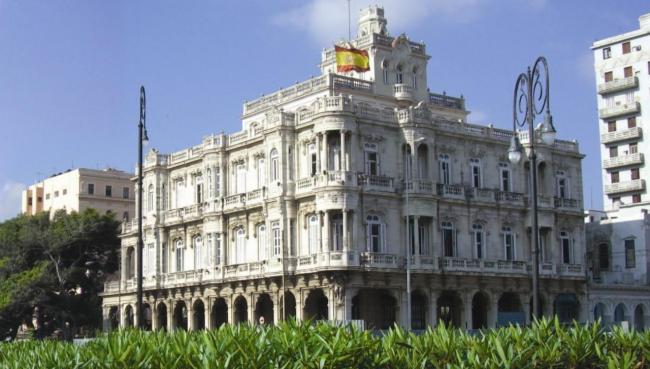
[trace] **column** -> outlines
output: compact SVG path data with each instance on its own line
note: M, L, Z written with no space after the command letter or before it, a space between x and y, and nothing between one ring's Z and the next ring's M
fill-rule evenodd
M251 293L248 297L247 301L248 305L248 320L251 324L255 325L259 322L255 321L255 316L254 312L255 304L254 299L255 301L255 294Z
M323 169L321 158L321 135L320 133L316 135L316 140L315 149L317 156L317 173L322 173Z
M345 312L343 318L345 320L351 320L353 319L352 314L352 300L357 293L358 293L358 289L356 288L345 288L344 293L345 293L344 300L344 310Z
M420 254L419 245L420 245L419 240L419 216L413 216L414 220L413 232L414 246L414 254L417 256L421 255Z
M340 135L341 155L341 161L340 165L341 171L347 171L348 169L346 157L346 141L345 139L346 135L345 130L341 130Z
M156 303L155 301L152 303L150 303L151 309L152 319L151 323L151 327L152 331L155 331L159 330L158 323L158 312L156 307Z
M319 224L318 231L318 252L322 252L323 246L323 220L323 216L321 212L318 212L318 226Z
M498 318L498 306L499 294L497 293L493 293L492 295L490 313L488 319L492 321L494 325L490 326L491 328L495 328L497 327L499 323Z
M303 300L303 294L302 290L298 290L297 293L294 294L296 298L296 320L300 323L303 319L303 305L304 307Z
M328 164L328 146L327 133L326 131L323 135L322 146L323 154L321 155L323 164L323 170L326 171L329 169Z
M411 327L411 323L408 319L408 315L407 313L408 309L407 296L406 290L402 291L397 291L398 298L397 301L397 315L399 318L399 323L403 328L408 329Z
M170 298L167 302L167 331L171 333L174 329L174 301Z
M235 324L234 306L233 301L233 294L229 296L224 298L226 302L227 308L227 315L228 323L232 325L233 324Z
M321 232L325 235L323 237L323 241L321 245L322 246L320 251L323 252L328 252L330 249L330 244L329 240L330 236L330 229L329 210L325 210L324 213L323 232Z
M496 326L496 309L493 302L495 301L495 297L491 294L489 296L489 305L485 308L487 308L487 328L492 328Z
M437 324L437 297L438 297L435 291L431 290L430 289L429 298L429 307L430 305L429 312L429 325L434 326L434 328Z
M195 329L194 324L194 308L192 299L187 299L189 300L185 300L185 302L187 310L187 327L186 327L188 331L192 331Z
M273 319L268 321L267 324L272 324L277 325L282 319L282 313L280 301L281 298L280 293L279 291L272 295L273 309Z
M206 298L204 302L204 324L205 330L209 330L212 329L211 313L213 300L210 298Z
M123 247L121 247L120 253L121 277L120 281L121 287L120 289L123 290L126 288L127 272L127 259L126 261L127 251L126 253L127 248Z
M470 292L466 292L464 295L464 307L465 325L465 329L472 329L472 297Z
M348 210L344 208L342 211L342 219L343 245L342 249L344 253L348 251ZM346 262L347 264L347 259Z
M104 306L103 305L102 310L103 332L108 332L110 329L110 307Z
M333 321L337 320L336 311L337 307L336 306L336 300L334 297L333 289L330 285L330 288L324 289L326 291L324 291L328 300L328 320Z

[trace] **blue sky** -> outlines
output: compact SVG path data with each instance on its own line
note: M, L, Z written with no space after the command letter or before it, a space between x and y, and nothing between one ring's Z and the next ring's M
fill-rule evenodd
M71 167L103 168L109 166L132 171L136 160L139 85L144 84L147 90L147 120L152 146L169 153L199 143L204 134L239 131L243 102L317 74L321 49L347 35L347 4L346 0L224 1L72 1L0 0L0 131L4 140L0 146L0 221L20 212L20 191L29 183ZM599 162L596 98L591 47L592 41L638 28L638 16L650 11L648 0L593 0L585 1L537 0L372 0L385 6L391 34L405 33L414 41L425 41L430 58L428 72L430 90L465 96L472 122L491 123L499 127L511 127L512 91L516 76L539 55L547 56L550 66L553 117L561 139L577 139L586 156L583 165L585 207L602 208L602 193ZM352 0L353 34L359 9L368 5L367 1Z

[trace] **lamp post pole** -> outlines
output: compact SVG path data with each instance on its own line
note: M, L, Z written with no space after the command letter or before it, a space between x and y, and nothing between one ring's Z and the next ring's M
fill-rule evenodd
M142 225L143 221L142 206L143 202L142 198L143 194L143 146L146 140L148 140L146 129L146 103L144 86L140 87L140 118L138 126L138 159L137 196L138 229L137 252L136 256L137 260L137 279L136 304L137 324L138 328L144 327L142 306L143 306L143 232Z
M405 193L406 231L406 279L407 301L407 329L411 330L412 326L411 315L412 311L411 306L411 258L410 230L409 198L409 180L412 180L412 162L411 155L408 151L409 146L408 141L404 147L404 156L406 168L405 173L404 189Z
M510 161L514 164L518 163L521 158L523 150L518 137L517 128L527 126L528 132L528 142L530 166L530 176L532 204L532 223L531 227L532 249L532 270L533 318L540 318L539 261L538 197L537 176L536 135L538 130L542 142L547 145L553 145L555 138L555 132L550 111L549 75L547 60L543 57L538 57L532 68L528 67L526 73L521 73L518 77L515 85L513 105L513 134L508 154ZM544 121L536 130L534 126L534 120L536 116L545 113Z

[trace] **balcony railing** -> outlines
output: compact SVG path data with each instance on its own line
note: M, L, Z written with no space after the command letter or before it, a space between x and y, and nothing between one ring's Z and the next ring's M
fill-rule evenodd
M453 198L464 198L464 187L461 185L451 184L447 184L437 183L437 192L439 196Z
M615 92L620 91L627 89L636 88L638 85L638 81L637 77L632 76L628 77L611 81L605 82L598 85L598 93L602 95Z
M637 180L626 181L617 183L609 184L605 186L605 193L609 195L609 194L613 194L629 192L636 191L641 191L645 190L645 180L641 179L635 179Z
M486 201L490 202L495 200L495 194L493 190L489 189L478 188L474 187L475 188L471 188L471 192L467 194L476 201Z
M641 127L634 127L629 129L601 134L601 141L603 144L607 144L626 140L635 139L639 139L642 135L642 131Z
M431 181L427 180L409 180L403 185L406 190L410 193L418 193L433 194L433 186Z
M579 205L578 200L559 197L555 197L554 200L554 206L557 208L574 209L578 209Z
M388 254L369 252L360 252L359 264L368 267L393 268L403 268L404 264L404 258L401 256L393 254Z
M643 164L644 160L644 155L641 153L636 153L614 157L609 159L605 159L603 162L603 167L607 169L632 165L636 165Z
M453 257L442 257L438 259L438 265L441 270L448 271L473 272L507 273L528 274L527 262L523 261L497 260L472 259Z
M464 110L465 106L464 99L455 97L447 96L446 94L442 94L430 93L429 96L429 102L434 105L446 108Z
M611 107L604 108L599 110L599 115L601 119L606 119L624 115L635 114L640 111L640 106L639 102L632 102L630 103L626 103Z
M393 177L384 176L378 175L364 175L360 175L359 180L363 187L367 190L387 191L391 192L394 191L393 182Z
M394 96L396 99L401 100L409 100L409 101L413 100L413 87L405 84L395 84L393 88Z
M339 171L331 170L317 177L316 186L356 186L357 175L350 171Z
M496 191L495 193L495 197L496 201L505 202L507 202L519 204L523 204L525 198L523 194L514 192L504 191Z

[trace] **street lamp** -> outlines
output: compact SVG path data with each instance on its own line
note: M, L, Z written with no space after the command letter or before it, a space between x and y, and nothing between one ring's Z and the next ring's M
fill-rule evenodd
M519 74L515 85L513 105L513 133L508 152L508 157L511 163L518 164L523 155L523 148L519 139L517 129L527 126L528 130L528 139L530 166L530 180L532 191L532 213L533 267L532 285L533 293L533 317L538 318L540 314L539 267L539 239L538 216L537 179L537 159L535 151L535 133L537 132L542 143L546 145L553 145L555 141L556 131L553 125L550 110L549 74L547 60L543 57L538 57L532 68L528 67L527 72ZM535 117L544 113L544 120L537 128L533 127Z
M139 328L143 326L143 316L142 312L143 298L143 231L142 226L143 220L142 209L143 199L142 201L143 193L143 146L148 144L148 137L146 127L146 107L145 88L141 85L140 92L140 117L138 127L138 174L137 185L138 189L137 200L138 228L137 255L137 299L136 304L137 324Z

